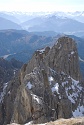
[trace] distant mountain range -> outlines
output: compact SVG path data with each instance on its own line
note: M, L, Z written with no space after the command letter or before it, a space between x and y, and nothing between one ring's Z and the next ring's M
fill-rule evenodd
M30 59L34 52L35 51L38 49L41 49L47 46L53 46L56 41L59 37L64 36L64 34L58 34L55 32L36 32L30 33L26 31L22 30L4 30L0 31L0 57L3 57L4 59L11 60L13 58L14 58L21 61L25 63L26 62ZM82 38L72 35L70 35L68 36L72 38L76 41L79 55L80 58L84 60L84 38ZM80 60L81 68L84 75L84 62L81 62Z
M24 22L33 18L38 17L43 17L41 16L45 17L49 17L54 15L55 16L62 17L62 18L66 17L77 20L78 21L84 23L84 11L69 12L53 11L55 12L20 12L16 11L10 12L9 12L4 11L0 12L0 17L5 17L3 18L9 19L13 21L13 19L15 23L15 19L17 23L17 21Z
M72 13L70 12L66 13L62 12L44 12L30 13L24 12L26 13L16 12L0 12L0 30L5 29L21 29L21 28L28 31L32 32L36 31L34 32L50 31L55 31L57 33L63 33L75 35L79 36L83 36L84 32L84 12L76 12Z
M52 17L37 17L27 21L21 24L26 30L31 31L40 31L38 32L43 31L54 31L60 33L68 33L66 34L74 33L78 31L79 32L80 31L84 32L84 23L82 23L72 19L65 17L67 18L63 18L55 16L50 16Z
M54 43L56 39L56 37L45 36L41 36L35 35L32 33L26 32L28 31L20 30L22 31L18 30L3 30L1 31L0 32L0 57L3 57L4 59L8 58L6 59L16 58L16 59L21 61L24 62L28 61L31 57L31 56L34 52L36 50L42 48L46 46L50 46L50 45L54 44Z
M22 29L21 26L9 20L2 17L0 17L0 28L1 30L6 29L17 29L21 30Z
M4 18L11 21L19 24L20 22L20 20L13 15L13 13L0 12L0 17Z
M30 13L12 12L0 12L0 52L0 57L10 59L13 57L21 61L25 62L31 58L31 56L36 49L45 47L46 46L54 44L55 40L60 37L60 34L66 34L73 38L77 41L79 55L84 61L84 12L76 12L72 13L68 12L69 13L59 12L46 12ZM84 63L82 61L81 64L83 68ZM3 30L6 29L8 30ZM14 30L9 30L12 29ZM23 29L25 30L20 30ZM82 67L81 69L83 69ZM15 30L16 29L18 30ZM32 33L29 33L30 32ZM79 37L76 37L77 36Z

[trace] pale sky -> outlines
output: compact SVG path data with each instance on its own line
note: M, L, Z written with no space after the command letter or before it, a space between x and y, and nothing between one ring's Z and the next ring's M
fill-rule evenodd
M17 11L28 12L32 12L47 11L63 11L67 12L68 10L68 12L73 11L84 11L84 0L0 0L0 11Z

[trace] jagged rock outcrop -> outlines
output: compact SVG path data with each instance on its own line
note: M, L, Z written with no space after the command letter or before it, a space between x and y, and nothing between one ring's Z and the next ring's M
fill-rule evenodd
M20 122L18 123L23 123L29 119L30 121L31 119L31 114L32 116L31 112L32 114L31 109L31 97L29 91L28 93L28 89L27 91L23 85L22 84L18 90L18 93L17 93L14 105L14 112L12 117L11 122L14 121L17 123ZM18 106L17 104L18 102Z
M53 70L54 69L59 73L63 72L69 76L69 75L75 79L78 80L80 79L80 72L79 67L78 54L75 41L71 38L67 37L61 37L56 43L56 45L52 47L52 48L48 54L46 59L45 61L49 67L50 66Z
M82 84L80 71L79 67L78 56L76 45L74 40L70 38L66 37L63 37L58 39L58 40L52 48L46 47L47 48L41 50L37 50L34 54L31 60L21 68L18 79L15 83L13 80L9 87L9 82L6 88L6 93L1 104L4 106L5 105L3 117L3 121L0 121L1 125L15 122L21 124L23 124L32 121L34 124L39 123L43 123L61 118L67 118L79 116L83 116L84 114L84 89ZM11 90L10 95L8 98L7 94L9 91L11 87L12 91ZM12 109L8 108L10 107L10 102L12 101L11 105ZM0 114L1 120L2 118L2 114ZM13 84L14 86L11 85ZM14 92L14 97L13 95Z
M13 59L9 61L4 59L5 58L0 58L0 125L5 121L10 121L12 113L13 106L14 100L12 99L15 99L15 95L17 87L18 87L18 83L19 83L17 79L18 78L12 78L14 77L15 77L18 72L18 71L21 67L23 63L14 59ZM9 80L10 80L12 81L10 83ZM17 85L16 83L17 80ZM9 105L11 106L6 106ZM12 80L10 79L14 79Z

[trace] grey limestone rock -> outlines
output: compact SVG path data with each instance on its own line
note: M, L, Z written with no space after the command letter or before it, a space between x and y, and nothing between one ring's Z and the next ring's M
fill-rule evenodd
M51 48L48 47L41 50L37 50L34 54L31 60L21 68L18 79L18 86L16 89L17 90L13 100L12 109L10 120L8 120L8 116L6 116L7 120L5 120L5 123L15 122L17 123L24 124L32 120L34 124L48 122L52 120L53 121L60 118L67 118L79 116L83 116L84 114L84 103L83 105L84 99L84 92L83 83L81 80L81 75L79 66L78 55L75 41L72 39L65 36L60 38L59 38L55 45ZM8 109L10 105L10 101L8 96L6 94L6 100L9 100L8 104L5 100L2 101L7 103L6 108L9 112L11 110L9 109ZM10 93L12 94L15 92L13 91ZM17 82L14 83L16 86ZM12 89L14 90L14 86ZM2 118L2 113L1 116Z

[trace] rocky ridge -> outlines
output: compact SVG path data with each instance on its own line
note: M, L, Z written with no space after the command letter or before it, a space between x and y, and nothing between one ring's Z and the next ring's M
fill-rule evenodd
M31 60L21 68L20 72L18 77L11 81L6 88L6 95L5 95L3 100L0 105L0 107L2 111L0 115L0 119L3 119L0 121L1 125L10 123L14 123L24 124L31 121L34 123L32 124L38 124L47 122L61 118L68 118L72 117L83 116L84 114L84 103L83 105L84 99L84 91L83 84L79 67L78 56L77 50L76 48L76 44L74 40L70 38L65 36L58 39L58 40L52 48L47 47L41 50L37 50L34 54Z

